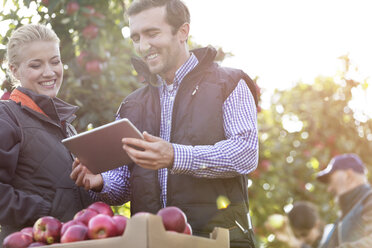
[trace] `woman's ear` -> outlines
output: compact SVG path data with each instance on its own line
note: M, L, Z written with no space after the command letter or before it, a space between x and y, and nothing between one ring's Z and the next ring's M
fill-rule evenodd
M12 74L17 80L19 80L18 73L18 67L14 65L10 65L9 67Z

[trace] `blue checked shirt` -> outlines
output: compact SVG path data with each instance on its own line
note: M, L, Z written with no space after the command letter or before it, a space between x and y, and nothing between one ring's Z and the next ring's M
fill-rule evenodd
M223 140L213 145L193 146L177 144L172 144L174 149L174 163L170 173L191 175L197 177L215 178L232 177L241 174L248 174L256 169L258 161L258 140L256 110L254 99L245 81L242 79L231 94L225 101L223 105L223 111L224 129L226 140ZM185 76L197 66L198 61L195 55L191 54L190 58L177 70L173 84L169 85L158 75L158 79L161 84L159 88L161 108L161 116L160 137L169 142L170 140L173 105L179 86ZM101 200L113 205L120 205L130 200L131 192L129 180L130 172L127 166L123 166L101 174L104 181L104 186L100 193L91 192L92 197L96 200ZM161 200L164 208L166 206L167 186L168 169L159 169L158 175L161 191Z

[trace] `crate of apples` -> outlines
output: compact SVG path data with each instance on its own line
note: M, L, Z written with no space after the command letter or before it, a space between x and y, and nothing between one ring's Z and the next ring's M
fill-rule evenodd
M15 248L38 247L48 245L61 243L61 244L88 240L103 239L123 235L126 228L128 219L124 216L114 214L110 206L102 202L95 202L88 207L76 213L73 219L67 222L63 223L54 217L48 216L41 217L34 223L33 227L27 227L17 232L11 234L6 237L3 242L3 248ZM157 214L161 218L165 230L175 232L192 235L192 228L187 222L187 218L183 211L176 207L171 207L162 208ZM136 214L137 216L149 213L141 212Z
M95 202L87 208L76 213L73 219L67 222L63 223L54 217L48 216L41 217L34 223L33 227L27 227L17 232L11 234L6 237L3 242L3 248L13 248L36 247L58 243L66 243L86 240L91 239L99 239L123 235L127 222L127 218L124 216L114 214L110 206L102 202Z

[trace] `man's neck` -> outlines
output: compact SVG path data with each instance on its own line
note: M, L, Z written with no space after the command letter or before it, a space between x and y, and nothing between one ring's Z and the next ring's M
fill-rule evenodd
M175 69L170 71L163 74L159 74L163 79L164 80L166 81L167 85L169 85L173 84L176 73L182 65L184 65L188 59L189 59L191 55L188 49L186 49L183 53L179 62L175 68Z

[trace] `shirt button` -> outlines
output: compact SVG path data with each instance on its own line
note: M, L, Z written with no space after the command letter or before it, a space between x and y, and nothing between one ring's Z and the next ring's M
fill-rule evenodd
M167 123L169 125L171 125L171 120L168 120Z
M174 97L170 97L170 101L174 101Z
M206 165L202 165L201 164L200 169L206 169L207 168Z

